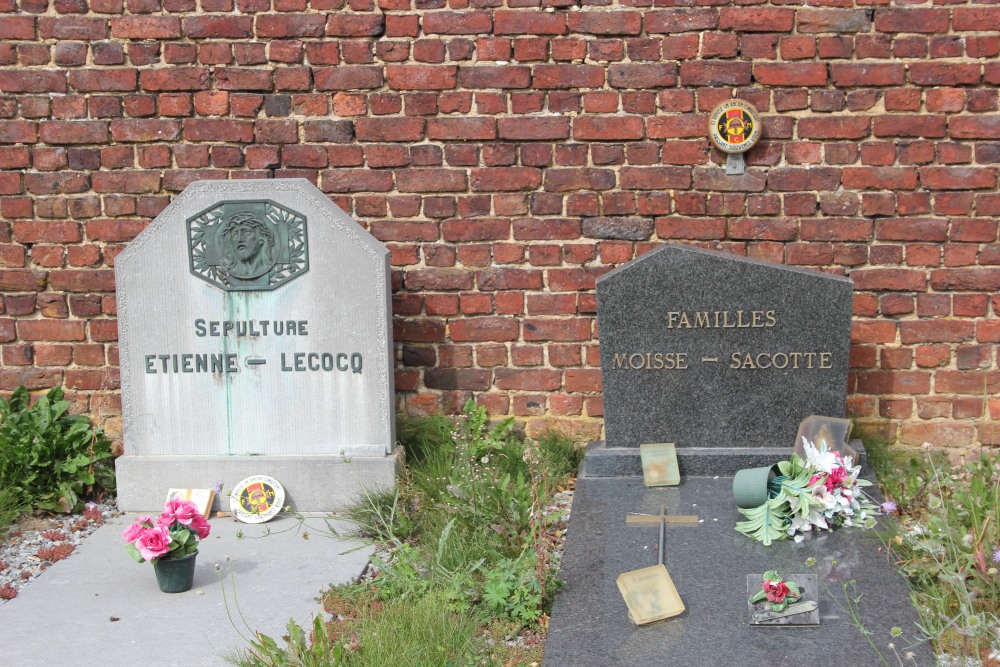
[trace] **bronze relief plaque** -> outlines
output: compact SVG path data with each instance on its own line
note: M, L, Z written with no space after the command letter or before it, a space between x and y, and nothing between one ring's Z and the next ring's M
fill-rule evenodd
M245 200L241 201L223 201L187 219L188 248L191 273L206 282L227 291L249 291L272 290L307 272L309 267L306 216L271 200Z

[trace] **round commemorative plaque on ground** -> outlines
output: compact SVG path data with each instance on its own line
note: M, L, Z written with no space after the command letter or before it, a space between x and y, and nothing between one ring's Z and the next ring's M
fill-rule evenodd
M265 475L254 475L244 479L237 484L230 495L230 504L231 510L236 518L245 523L263 523L271 519L282 510L285 498L285 492L282 486L277 480Z

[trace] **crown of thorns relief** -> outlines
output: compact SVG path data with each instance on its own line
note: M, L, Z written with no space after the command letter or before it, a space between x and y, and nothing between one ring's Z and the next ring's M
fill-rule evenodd
M234 291L272 290L308 271L308 249L306 219L304 215L269 200L252 201L228 201L220 202L187 219L187 227L190 269L193 275L223 290Z

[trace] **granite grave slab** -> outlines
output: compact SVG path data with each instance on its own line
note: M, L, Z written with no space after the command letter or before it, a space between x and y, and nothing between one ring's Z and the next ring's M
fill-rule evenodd
M645 488L641 478L579 478L560 573L565 585L556 595L542 667L660 667L712 667L724 664L742 667L822 666L885 667L847 610L847 594L862 595L855 611L877 648L895 664L889 643L893 643L901 656L912 651L916 665L934 665L929 644L917 642L916 614L909 601L909 587L887 559L877 532L848 528L812 535L799 544L789 540L765 547L732 529L741 518L731 497L731 477L687 477L676 487ZM663 560L687 610L678 616L644 626L633 625L615 582L619 574L655 563L658 537L657 524L631 525L625 518L631 513L657 514L663 504L668 514L699 515L698 527L667 528ZM817 576L820 614L819 627L751 627L745 577L772 569L785 573L806 572ZM892 627L902 628L901 637L892 637Z
M116 274L125 454L117 460L119 506L128 512L160 509L168 487L208 488L220 480L229 485L251 474L268 474L285 485L289 502L302 511L328 511L352 499L361 487L390 486L394 475L394 399L388 250L305 179L194 182L116 258Z

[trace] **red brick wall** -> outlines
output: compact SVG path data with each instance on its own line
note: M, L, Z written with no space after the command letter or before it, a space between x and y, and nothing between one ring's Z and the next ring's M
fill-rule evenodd
M1 390L65 384L78 402L114 430L119 426L113 258L189 181L208 178L307 177L387 244L393 255L399 400L406 411L452 409L473 394L495 413L519 415L537 429L547 417L595 438L602 431L594 278L664 241L696 242L740 254L851 275L857 284L849 414L882 425L905 442L956 446L1000 442L997 349L1000 333L1000 249L998 242L1000 139L1000 4L944 0L919 4L834 0L809 3L708 0L688 9L655 0L577 5L561 0L486 0L234 0L150 0L0 0L0 284L3 290ZM753 102L765 116L765 138L750 154L747 175L727 178L705 137L707 112L734 93Z

